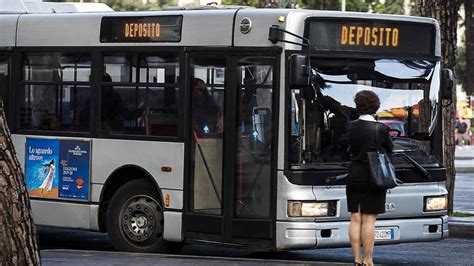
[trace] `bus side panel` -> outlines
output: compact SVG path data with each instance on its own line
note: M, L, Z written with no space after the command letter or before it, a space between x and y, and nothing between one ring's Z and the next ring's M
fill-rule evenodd
M104 184L114 171L126 165L132 165L140 167L151 175L154 179L157 185L162 189L178 190L182 191L183 187L184 159L184 143L165 142L126 140L98 139L93 139L92 150L92 160L91 175L93 184ZM182 198L178 198L170 199L170 203L173 203L173 208L178 209L182 208ZM162 171L162 167L170 167L172 171L168 172ZM174 193L170 196L178 195L182 195L182 193ZM100 200L94 197L92 201L97 202Z
M168 209L181 210L183 205L184 143L120 140L92 139L91 180L91 187L90 202L99 202L105 182L114 171L126 165L131 165L141 168L152 176L155 182L161 189L161 196L169 195L169 201ZM35 223L41 225L98 230L97 219L98 205L91 205L85 202L66 202L59 200L50 200L32 199L32 206ZM25 164L25 143L28 136L13 134L12 139L20 164L24 170ZM173 223L180 224L180 213L173 215ZM171 167L171 172L160 171L162 166ZM31 136L37 138L56 138L43 136ZM172 231L168 233L175 232L175 228L168 228ZM59 214L57 218L54 213Z
M17 20L19 16L20 15L9 15L3 14L0 18L0 37L1 35L0 42L0 47L15 47L16 31Z
M33 212L33 219L35 224L38 225L50 226L67 228L91 230L90 212L90 208L89 204L80 204L68 202L59 202L47 201L32 199L31 201L31 205Z
M159 16L163 15L170 16L183 16L181 40L178 42L160 42L158 46L223 46L227 47L231 45L232 35L233 15L236 10L222 10L218 12L201 10L197 11L190 11L142 12L98 13L44 14L29 14L21 17L18 24L18 46L28 47L35 46L57 46L60 39L61 46L110 46L112 43L100 42L100 28L102 17L119 16L134 16L138 17L147 16ZM123 46L127 47L134 46L157 46L156 42L114 42L113 46ZM268 27L266 27L265 36L268 34Z

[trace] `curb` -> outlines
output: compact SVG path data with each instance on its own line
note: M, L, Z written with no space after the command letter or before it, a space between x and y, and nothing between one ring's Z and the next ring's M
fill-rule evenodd
M474 157L472 156L459 156L454 158L456 159L454 160L474 160Z
M474 173L474 167L455 167L456 174L457 173Z
M453 222L449 222L448 226L449 230L449 237L459 238L466 239L474 239L474 223L465 223Z

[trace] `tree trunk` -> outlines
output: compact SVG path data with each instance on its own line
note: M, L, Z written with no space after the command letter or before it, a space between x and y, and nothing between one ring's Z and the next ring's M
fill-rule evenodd
M0 265L40 265L40 257L36 231L32 217L30 203L26 189L24 176L22 171L13 146L4 113L3 106L0 106L0 210Z
M457 33L458 11L462 1L450 0L419 0L419 11L422 16L431 17L437 20L440 24L441 36L442 67L454 70L456 63ZM454 156L455 151L454 130L454 126L456 106L456 93L454 88L451 103L449 105L450 101L443 100L443 114L443 133L444 131L443 144L444 150L443 163L447 170L447 179L446 186L449 194L448 203L448 212L452 214L453 208L453 200L455 179Z
M474 95L474 25L473 18L474 0L465 0L465 17L466 39L466 73L467 78L466 87L466 92L470 95Z

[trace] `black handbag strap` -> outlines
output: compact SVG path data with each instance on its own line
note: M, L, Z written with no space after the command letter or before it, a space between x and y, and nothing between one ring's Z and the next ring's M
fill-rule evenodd
M375 124L375 136L376 148L378 152L383 152L381 148L381 144L379 143L378 132L379 126L379 122L376 121Z

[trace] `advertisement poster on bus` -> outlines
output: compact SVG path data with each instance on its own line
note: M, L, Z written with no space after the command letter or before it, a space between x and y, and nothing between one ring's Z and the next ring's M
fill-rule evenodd
M47 198L66 199L89 200L90 142L88 141L27 138L26 142L25 163L27 189L31 197Z
M89 170L90 148L90 142L86 141L65 140L61 140L60 145L60 168L59 191L59 197L62 198L78 199L87 200L89 193Z
M26 159L25 164L27 189L31 197L53 198L58 198L58 176L57 167L59 160L59 140L49 139L28 138L26 142Z

